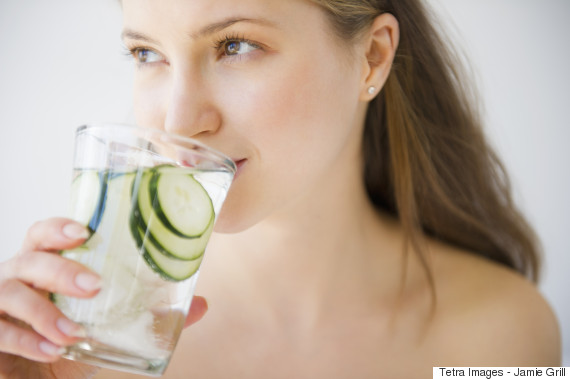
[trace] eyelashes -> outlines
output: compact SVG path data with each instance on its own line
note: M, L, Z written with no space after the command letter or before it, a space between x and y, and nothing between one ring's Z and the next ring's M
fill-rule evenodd
M216 41L214 48L218 51L220 55L224 55L228 57L235 57L240 55L244 55L251 52L261 49L261 46L257 43L237 34L228 35Z
M259 50L263 50L262 45L249 39L237 34L229 34L215 41L212 47L215 52L217 60L232 62L235 60L240 60ZM140 67L145 66L162 63L169 63L165 56L153 48L142 45L138 46L134 42L132 46L124 45L124 55L133 59Z
M168 63L165 57L154 49L149 47L143 46L139 46L133 45L132 47L124 45L124 50L123 54L129 59L133 60L135 63L137 68L141 68L150 67L159 64L164 63Z
M155 63L163 61L164 59L161 54L151 49L143 47L135 47L128 50L127 55L133 58L140 64L144 64Z

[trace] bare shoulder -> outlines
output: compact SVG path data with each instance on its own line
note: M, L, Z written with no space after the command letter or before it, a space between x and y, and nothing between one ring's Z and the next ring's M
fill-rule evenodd
M560 364L561 354L560 332L557 320L551 308L533 283L514 271L484 258L448 246L434 244L434 271L437 295L437 311L433 323L436 339L442 338L441 346L449 351L442 351L442 356L451 357L453 361L445 364L455 364L479 366L556 366Z

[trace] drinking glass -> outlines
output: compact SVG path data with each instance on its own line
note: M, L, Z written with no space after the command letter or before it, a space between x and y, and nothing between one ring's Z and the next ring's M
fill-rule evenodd
M102 279L102 289L93 299L79 299L52 293L52 300L66 316L84 327L87 336L67 349L63 357L104 367L159 377L165 370L178 339L190 306L207 242L236 170L235 164L226 156L194 140L153 129L132 126L103 124L83 126L77 129L71 195L71 217L89 228L90 236L81 247L60 252L62 256L79 262L98 273Z

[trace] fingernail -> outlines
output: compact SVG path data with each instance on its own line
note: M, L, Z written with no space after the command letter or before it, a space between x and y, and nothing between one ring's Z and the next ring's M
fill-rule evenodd
M97 276L93 274L89 273L79 273L75 278L75 282L76 286L84 291L90 292L97 290L101 288L102 283L101 279Z
M85 330L82 326L77 324L66 318L61 318L56 321L56 325L59 330L64 334L70 337L74 337L85 338L86 334Z
M80 239L85 239L89 237L89 233L86 228L74 223L70 223L70 224L65 225L62 230L63 233L67 238L75 240Z
M43 341L39 343L39 349L44 353L50 356L59 356L65 353L65 348L57 346L47 341Z

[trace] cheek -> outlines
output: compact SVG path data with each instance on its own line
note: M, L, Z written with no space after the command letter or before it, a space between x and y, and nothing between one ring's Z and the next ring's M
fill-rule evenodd
M234 82L235 86L225 86L223 100L219 101L225 105L222 109L224 122L231 125L261 149L271 146L271 150L264 151L266 160L271 154L289 159L293 158L282 151L304 146L316 148L330 148L344 141L350 130L358 102L358 81L346 70L326 62L320 62L309 58L301 59L297 58L290 61L283 61L276 65L270 65L271 70L257 71L253 77ZM298 149L298 153L313 154L309 151Z
M333 69L319 70L318 63L309 61L285 62L282 67L258 74L259 78L232 84L241 84L238 88L228 85L222 101L225 105L224 123L238 133L254 152L254 160L249 163L248 171L236 182L229 195L225 212L219 220L219 232L229 232L243 229L312 190L321 182L323 175L329 175L337 160L344 155L343 151L353 130L358 100L358 81L348 73L343 77L340 72Z

